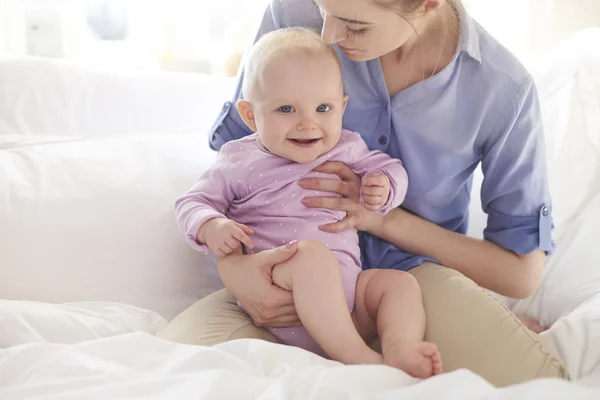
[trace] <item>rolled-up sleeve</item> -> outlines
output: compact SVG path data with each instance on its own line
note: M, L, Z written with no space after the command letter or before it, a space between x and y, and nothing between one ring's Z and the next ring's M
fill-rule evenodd
M543 124L538 96L534 81L530 78L519 87L513 100L506 110L500 110L499 122L485 144L483 150L482 168L484 176L481 194L483 211L488 215L487 227L484 231L484 238L500 246L517 254L528 254L536 250L542 250L549 254L553 252L555 245L552 236L554 226L552 215L552 202L549 194Z

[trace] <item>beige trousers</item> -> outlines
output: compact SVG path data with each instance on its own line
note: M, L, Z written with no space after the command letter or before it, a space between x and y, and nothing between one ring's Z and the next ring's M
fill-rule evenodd
M527 329L502 303L459 272L430 263L426 263L411 270L422 288L427 319L427 324L425 340L435 343L441 352L445 372L466 368L480 375L496 386L504 386L518 383L540 377L555 377L567 379L567 372L564 364L555 354L551 347L538 335ZM164 339L188 344L211 345L242 338L256 338L274 342L279 341L263 328L256 327L249 316L237 306L236 299L224 289L206 297L190 307L168 324L158 335Z

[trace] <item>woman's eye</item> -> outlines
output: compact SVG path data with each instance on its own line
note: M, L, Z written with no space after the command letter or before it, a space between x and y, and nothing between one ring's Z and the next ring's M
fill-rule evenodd
M368 29L367 28L357 29L351 29L350 27L346 26L346 30L347 36L362 35L366 34Z
M323 104L317 107L317 112L321 113L328 112L331 108L330 106Z
M285 105L286 106L281 106L278 110L283 113L289 113L293 111L293 108L291 106Z

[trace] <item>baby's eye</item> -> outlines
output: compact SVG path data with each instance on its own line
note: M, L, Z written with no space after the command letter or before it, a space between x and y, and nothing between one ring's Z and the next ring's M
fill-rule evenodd
M278 110L283 113L291 113L293 110L292 106L286 105L282 106L281 106Z
M316 108L317 112L322 113L330 111L331 107L329 105L323 104L319 106L318 105L317 110Z

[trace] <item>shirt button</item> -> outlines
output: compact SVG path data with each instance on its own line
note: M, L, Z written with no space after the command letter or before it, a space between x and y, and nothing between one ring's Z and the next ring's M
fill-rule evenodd
M547 206L543 206L542 209L542 215L544 216L548 216L549 212L549 210Z
M386 145L388 141L387 137L383 135L379 137L378 141L380 145Z

